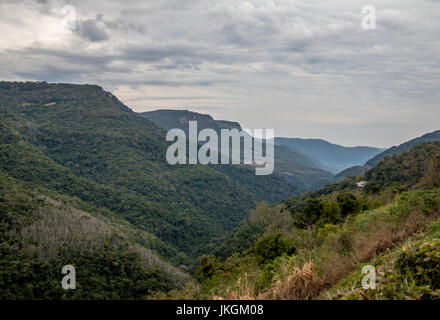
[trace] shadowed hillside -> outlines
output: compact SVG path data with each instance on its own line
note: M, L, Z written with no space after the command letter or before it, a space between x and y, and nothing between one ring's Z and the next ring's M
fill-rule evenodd
M196 165L171 166L165 161L166 148L165 131L125 106L115 97L98 86L62 84L0 82L0 112L1 153L0 170L13 178L24 181L70 196L76 197L97 207L107 208L135 226L156 236L158 240L150 244L151 248L175 262L190 265L193 258L203 251L203 244L216 235L227 231L234 227L246 216L256 200L276 201L295 193L294 187L282 178L275 175L256 177L253 168L230 167L231 174L226 175L208 166Z
M197 284L187 285L184 290L173 290L167 294L156 294L151 297L178 299L182 298L249 299L439 299L440 288L438 262L439 264L440 208L440 142L419 145L405 153L388 157L376 167L368 171L360 179L367 181L367 187L361 188L356 187L357 180L350 178L319 191L286 200L275 206L259 204L246 221L229 236L216 240L211 253L200 258L196 274ZM366 275L361 272L364 265L376 266L379 281L375 290L362 289L361 280Z
M295 186L296 190L304 192L304 191L315 190L334 181L333 175L327 171L323 170L323 166L316 159L286 145L280 145L276 144L274 147L275 161L274 172L283 177ZM197 121L198 131L208 128L214 130L220 134L221 129L233 129L242 130L240 123L221 120L214 120L210 115L193 112L185 110L154 110L156 111L145 112L141 114L166 130L177 128L181 129L188 134L188 121ZM231 168L216 168L227 174Z

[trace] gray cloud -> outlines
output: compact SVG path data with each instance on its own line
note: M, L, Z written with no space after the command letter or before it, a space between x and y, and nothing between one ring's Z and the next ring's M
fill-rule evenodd
M81 37L88 40L92 42L97 42L107 40L109 37L106 31L102 28L97 25L97 21L93 19L88 19L86 20L80 20L76 22L76 26L73 31L75 33Z
M208 102L214 116L240 121L244 127L275 127L280 135L325 138L345 144L369 144L383 146L399 143L398 137L438 129L440 91L439 87L440 69L440 22L437 18L439 1L420 0L415 4L412 0L369 1L377 9L377 31L362 31L360 11L365 2L358 0L335 0L331 2L314 0L250 0L241 2L234 0L163 0L143 2L128 0L99 1L73 0L68 3L75 8L76 22L73 32L63 29L61 8L67 3L61 0L41 1L25 1L21 2L5 1L0 4L0 28L4 31L4 41L0 40L0 78L35 80L96 83L114 91L134 109L141 111L154 106L184 108L189 105L202 111Z

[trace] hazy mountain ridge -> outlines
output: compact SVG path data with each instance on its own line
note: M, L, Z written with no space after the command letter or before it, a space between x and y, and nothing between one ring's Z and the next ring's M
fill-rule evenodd
M333 182L333 175L322 168L324 166L314 158L307 155L302 152L288 146L275 144L275 173L280 175L293 184L297 190L305 191L314 190L327 184ZM212 116L187 110L157 110L140 113L161 127L167 130L175 128L182 129L188 136L188 121L197 121L199 131L206 128L213 129L220 134L220 129L242 129L241 125L237 122L213 119Z
M436 131L422 135L422 136L412 139L397 146L394 146L382 152L366 162L364 166L370 167L374 167L382 160L387 156L395 154L400 154L411 149L414 146L428 142L440 141L440 130L436 130Z
M143 112L139 113L144 116L161 127L167 130L175 128L183 129L188 134L188 125L189 121L197 121L198 130L209 129L213 129L218 132L222 129L234 129L243 130L238 122L222 120L215 120L209 115L186 110L159 109L154 111Z
M320 162L324 168L336 174L350 167L357 165L362 165L374 156L383 151L383 149L372 147L359 146L355 147L347 147L331 143L321 139L311 139L289 138L277 137L275 139L275 143L289 146L303 153L308 156L313 158Z
M6 82L0 82L0 96L1 170L15 179L27 181L72 197L76 197L97 207L107 208L136 227L158 237L149 246L176 264L190 264L203 248L203 244L215 235L231 229L244 218L257 200L277 201L296 192L294 187L284 179L275 175L256 177L254 170L232 166L227 175L209 166L196 165L172 166L167 163L165 157L167 146L165 139L165 131L127 107L115 97L98 86L88 85ZM247 184L240 184L240 180L245 180Z
M397 146L394 146L384 151L367 161L364 165L360 166L355 166L347 169L341 172L334 177L338 180L351 176L359 176L363 174L368 170L376 166L387 157L397 154L401 154L420 144L432 142L440 141L440 130L437 130L430 133L425 134L420 137L415 138L405 142Z

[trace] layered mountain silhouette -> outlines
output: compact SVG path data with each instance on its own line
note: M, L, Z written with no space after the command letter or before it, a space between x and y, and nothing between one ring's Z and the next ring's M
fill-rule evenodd
M361 175L367 171L367 170L376 166L383 160L387 157L393 155L397 154L401 154L409 150L415 146L425 143L431 142L440 141L440 130L436 130L436 131L422 135L421 137L418 137L403 143L397 146L394 146L378 154L372 158L367 161L364 165L356 166L347 169L343 171L336 175L336 179L339 180L349 176L357 176Z
M301 191L280 175L255 176L255 170L242 166L229 166L222 171L213 166L193 165L169 165L165 158L168 144L165 139L166 131L127 107L110 93L97 86L64 84L0 82L0 115L1 153L0 170L5 176L46 190L45 195L53 192L78 199L94 208L102 208L116 215L136 228L152 235L151 239L143 239L145 246L176 264L188 264L203 251L203 245L214 236L232 229L246 216L256 201L277 201Z
M67 298L94 299L143 298L154 290L168 291L190 280L199 256L210 253L213 243L221 242L221 251L231 253L244 245L228 243L229 239L242 239L246 244L259 235L247 227L245 235L234 233L258 202L279 203L297 203L307 190L312 198L347 191L358 191L355 183L361 178L352 178L332 184L336 177L331 173L351 163L357 165L344 171L352 175L368 170L362 178L368 181L365 192L379 192L398 184L404 189L438 187L438 144L424 144L440 140L439 130L380 153L380 149L367 147L346 148L323 141L282 138L275 139L275 174L256 177L254 167L245 165L169 165L164 157L170 143L165 140L167 129L180 128L187 132L189 120L197 120L199 129L242 129L238 122L214 120L211 116L183 110L161 110L144 113L135 113L110 93L95 85L51 84L44 82L0 82L0 237L1 247L0 272L9 276L0 279L0 298L66 298L57 281L53 281L54 273L58 276L62 266L69 264L78 266L80 287ZM232 234L238 237L223 237Z
M305 191L316 189L329 183L333 182L333 175L329 172L323 169L323 167L316 159L288 146L275 144L275 173L282 176L298 188L298 190ZM184 110L156 110L154 111L140 113L159 126L167 130L175 128L183 129L188 136L188 125L189 121L197 121L198 130L202 130L207 128L213 129L219 133L221 129L233 129L242 130L241 125L237 122L218 120L214 120L210 115Z
M354 147L346 147L339 145L333 144L327 141L319 139L283 138L279 137L275 139L275 143L289 146L320 162L323 168L328 170L335 174L336 174L350 167L357 165L361 165L384 150L379 148L362 146Z

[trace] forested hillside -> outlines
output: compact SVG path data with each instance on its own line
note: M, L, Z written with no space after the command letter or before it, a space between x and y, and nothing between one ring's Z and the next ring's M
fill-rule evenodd
M173 290L167 294L154 294L152 298L172 298L261 299L440 299L439 267L440 181L440 142L419 145L402 154L389 157L358 179L350 178L319 191L286 200L275 206L260 204L249 217L232 235L217 240L213 245L213 253L200 258L196 274L197 282L186 286L184 290ZM377 268L379 282L375 290L362 289L361 282L363 275L360 270L366 265L372 265ZM358 188L355 183L361 179L368 182L366 187Z
M184 110L165 110L164 109L139 113L143 116L149 119L160 127L169 130L169 129L178 128L188 132L188 121L197 121L198 128L199 130L208 129L213 129L218 132L222 129L236 129L240 130L242 129L239 123L235 122L220 120L214 120L210 115Z
M82 205L63 208L60 214L63 218L68 210L103 211L135 230L137 242L163 265L167 265L167 261L181 268L180 273L191 268L197 256L206 251L205 245L214 237L233 229L249 213L257 200L276 201L298 192L294 186L280 176L255 176L255 169L242 166L232 166L226 174L209 166L195 165L170 166L165 159L167 144L165 140L166 132L124 105L113 95L94 85L49 84L44 82L0 82L0 171L3 191L2 196L10 194L12 198L4 198L1 228L3 237L8 234L12 236L2 244L6 261L3 270L7 275L14 264L26 264L25 254L19 242L8 242L16 238L19 231L16 220L21 214L38 217L34 221L42 219L42 224L53 215L49 209L43 217L38 216L39 206L33 206L33 193L53 199L53 195L73 199ZM160 269L158 275L152 278L163 279L157 285L145 283L145 288L131 297L139 297L146 294L145 290L170 287L170 277L161 275ZM103 254L123 254L125 244L114 243ZM77 239L71 234L73 238L66 244L51 244L68 252ZM121 257L121 265L137 258L130 253ZM23 228L32 228L33 219L21 221ZM43 238L35 237L31 246L41 247ZM22 199L18 208L13 209L15 196ZM66 253L63 260L75 259L75 253ZM124 233L116 227L115 237L124 237ZM39 261L42 250L31 252ZM148 270L139 269L140 277L147 276ZM111 288L103 288L103 295L110 294ZM26 293L10 292L12 298ZM18 274L11 274L8 281L13 281ZM85 227L84 233L95 232ZM56 260L54 266L60 264L62 260ZM17 194L12 191L17 188L21 191ZM96 246L100 247L103 241L99 240ZM44 257L46 263L53 258ZM88 255L95 254L94 248ZM78 295L85 298L90 296Z
M400 154L404 152L408 151L415 146L425 143L429 142L440 141L440 130L432 132L406 142L388 149L379 154L368 161L364 164L368 167L373 167L386 157L395 154Z
M398 146L394 146L384 151L367 161L364 165L360 166L355 166L347 169L341 172L335 176L335 179L338 180L351 176L359 176L366 172L367 170L376 166L385 158L396 154L400 154L405 152L416 146L424 143L431 142L440 141L440 130L437 130L406 142Z
M345 178L340 181L306 193L300 193L325 184L329 173L303 163L307 157L285 146L277 146L277 174L256 177L254 167L239 165L235 166L169 165L166 161L166 131L142 115L132 111L110 93L97 86L89 85L51 84L44 82L0 82L0 299L116 299L175 298L198 299L317 299L410 298L437 299L440 295L438 277L438 250L440 199L440 142L417 143L411 148L403 147L395 154L385 157L362 175ZM380 276L382 287L376 291L362 291L357 286L360 278L359 267L371 262L386 271ZM60 269L67 264L77 267L77 290L67 292L60 289ZM212 121L220 128L236 127L240 124L201 117L207 126ZM437 134L423 136L435 142ZM287 172L296 184L281 176Z
M274 149L275 163L274 172L287 180L293 185L298 192L302 192L319 189L321 187L334 181L333 175L329 172L325 170L321 163L314 158L303 153L286 145L275 144ZM214 120L210 115L193 112L185 110L157 110L143 113L140 114L146 117L161 127L168 130L175 128L181 129L188 134L188 125L189 121L197 121L198 131L208 128L213 129L220 135L220 129L233 129L242 130L241 126L238 122L234 122L221 120ZM228 174L231 171L229 167L216 168L214 169L220 169L224 173Z

